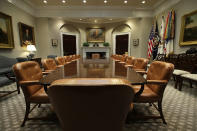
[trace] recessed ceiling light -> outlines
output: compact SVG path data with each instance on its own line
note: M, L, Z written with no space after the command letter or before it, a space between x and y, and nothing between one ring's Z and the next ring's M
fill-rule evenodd
M107 3L107 0L104 0L104 3Z
M87 1L85 0L83 0L83 3L87 3Z
M127 4L128 2L129 1L125 0L124 3Z
M95 23L97 23L97 20L94 20Z
M114 19L110 19L108 20L112 20Z
M140 3L145 4L147 2L144 0Z
M66 1L64 0L62 0L62 3L66 3Z
M47 4L47 0L43 0L44 3Z
M79 20L82 21L82 19Z

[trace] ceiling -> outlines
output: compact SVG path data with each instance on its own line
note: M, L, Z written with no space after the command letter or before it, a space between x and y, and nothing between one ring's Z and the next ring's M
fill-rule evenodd
M104 0L85 0L88 2L85 4L84 5L83 0L65 0L66 2L67 3L62 3L62 0L47 0L47 4L44 3L43 0L24 0L28 3L31 3L32 5L41 7L44 6L111 6L109 7L118 6L124 6L138 8L152 8L156 6L157 5L161 4L161 3L166 0L145 0L147 2L144 4L140 3L144 0L127 0L129 2L126 4L125 5L124 0L106 0L108 1L105 5Z

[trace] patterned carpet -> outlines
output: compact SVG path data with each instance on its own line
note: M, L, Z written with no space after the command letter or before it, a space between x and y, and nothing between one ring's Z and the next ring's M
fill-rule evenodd
M169 83L165 91L163 102L163 110L165 118L168 124L164 125L161 120L157 120L139 121L134 123L126 124L123 131L144 131L151 130L155 131L159 130L186 131L192 130L191 131L197 130L197 89L195 84L194 87L196 88L189 88L189 86L185 84L181 92L173 88L175 82L169 82ZM23 94L18 95L16 92L10 95L0 99L0 130L3 131L42 131L57 131L61 130L59 123L56 121L27 121L25 127L20 127L24 116L25 108L25 104ZM50 105L43 105L39 108L36 108L30 115L30 117L43 116L53 116L53 115L50 109ZM154 107L142 104L138 105L135 105L135 109L140 112L144 112L149 113L158 114ZM16 89L16 85L14 83L5 87L0 87L0 90L12 90Z

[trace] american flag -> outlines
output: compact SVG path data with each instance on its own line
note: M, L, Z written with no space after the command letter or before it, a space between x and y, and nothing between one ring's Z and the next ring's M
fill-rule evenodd
M148 48L148 58L150 58L152 54L153 43L154 33L154 23L152 26L151 32L149 37Z

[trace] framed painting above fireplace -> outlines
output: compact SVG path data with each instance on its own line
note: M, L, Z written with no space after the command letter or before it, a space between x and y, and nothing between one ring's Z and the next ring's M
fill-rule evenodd
M103 28L87 28L87 42L92 43L101 43L105 42L105 29Z

